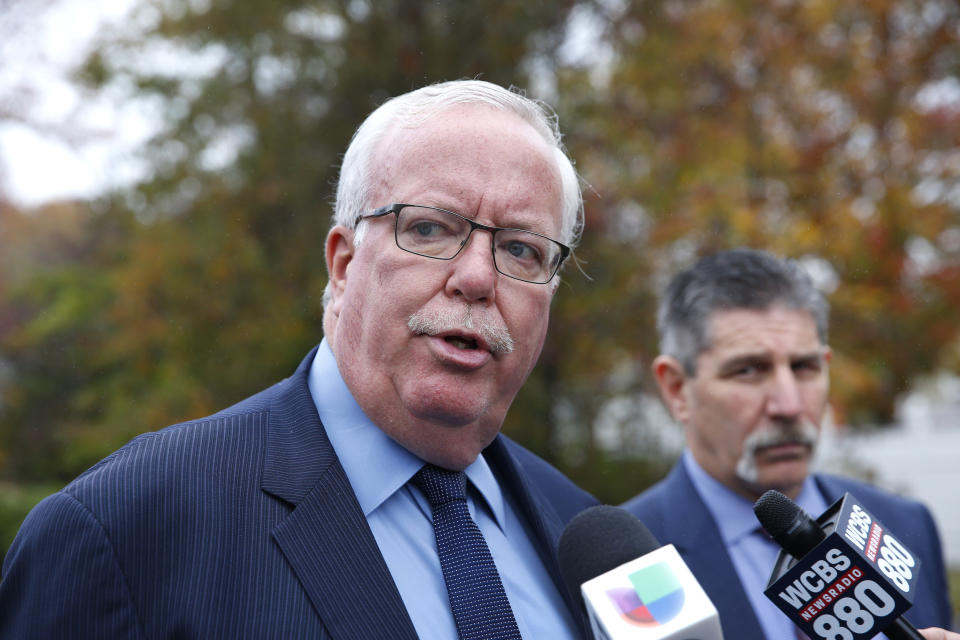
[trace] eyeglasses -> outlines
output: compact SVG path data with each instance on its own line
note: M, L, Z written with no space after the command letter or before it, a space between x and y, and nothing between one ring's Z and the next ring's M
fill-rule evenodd
M406 204L390 204L357 218L357 223L365 219L382 217L391 213L396 214L395 238L397 246L402 250L425 257L443 260L453 259L467 243L473 231L478 229L490 232L493 238L492 247L494 266L498 272L508 277L527 282L538 284L549 283L571 251L569 247L541 234L525 230L484 225L453 212L434 207Z

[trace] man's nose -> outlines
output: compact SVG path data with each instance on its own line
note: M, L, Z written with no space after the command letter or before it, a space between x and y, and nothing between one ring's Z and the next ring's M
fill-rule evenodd
M495 267L492 249L493 238L491 233L477 229L467 238L467 243L451 262L451 272L446 284L447 295L463 298L471 302L481 301L492 302L495 295L495 287L498 274Z
M775 370L775 374L771 379L768 391L767 406L768 413L773 416L792 417L798 416L803 410L802 396L799 383L791 367L779 367Z

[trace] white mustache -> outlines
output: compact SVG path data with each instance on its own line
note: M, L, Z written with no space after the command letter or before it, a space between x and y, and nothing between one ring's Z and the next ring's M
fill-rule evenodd
M789 422L781 421L768 425L750 434L744 442L742 454L736 465L736 475L747 482L754 483L758 481L758 474L756 456L761 449L773 446L791 444L799 444L807 446L813 451L817 443L819 432L816 426L808 420L798 420Z
M771 425L758 430L749 435L744 444L744 450L752 455L762 448L790 444L800 444L813 448L817 442L819 431L808 419L794 422Z
M445 308L432 310L420 309L408 318L408 328L415 334L435 335L441 333L458 331L477 334L486 342L491 352L500 354L511 353L514 348L514 342L508 328L500 321L489 318L486 314L475 314L472 306L464 305L461 309L456 310Z

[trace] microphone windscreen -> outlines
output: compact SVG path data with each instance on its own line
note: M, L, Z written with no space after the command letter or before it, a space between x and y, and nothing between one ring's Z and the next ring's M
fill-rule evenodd
M825 538L825 534L813 519L800 507L788 497L775 490L768 490L754 503L754 512L759 522L771 537L786 551L796 558L801 558L808 553Z
M579 598L581 593L580 588L582 584L619 566L643 556L660 547L659 542L641 521L624 509L608 505L598 505L584 510L571 519L560 538L558 552L560 567L565 582L571 594Z

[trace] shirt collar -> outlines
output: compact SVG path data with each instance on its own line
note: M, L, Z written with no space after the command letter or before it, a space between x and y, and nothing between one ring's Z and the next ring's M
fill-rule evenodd
M395 493L404 487L413 475L424 465L423 461L388 436L367 417L356 401L342 377L329 344L324 337L312 363L308 381L308 385L322 423L365 515L369 515ZM470 483L482 497L501 530L505 527L505 507L499 485L484 457L480 456L464 470Z
M759 523L753 511L753 503L730 489L708 474L694 458L688 449L683 452L682 462L694 486L717 525L725 544L732 545L758 529ZM815 518L828 507L812 476L807 475L795 502Z

